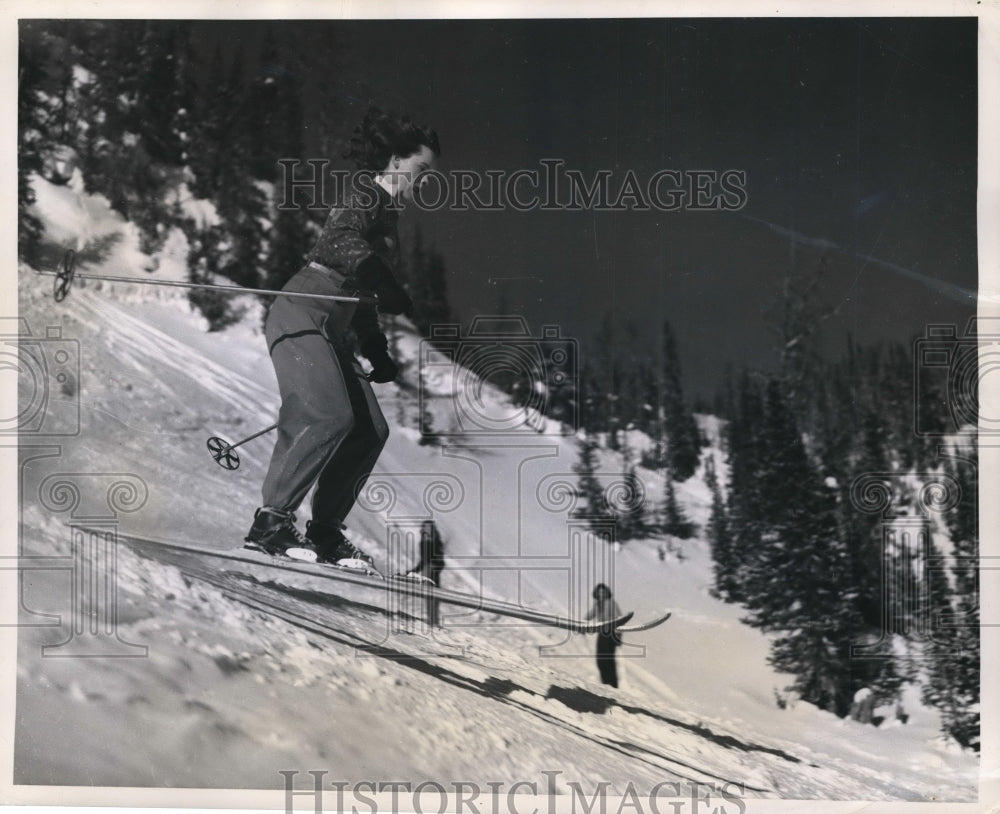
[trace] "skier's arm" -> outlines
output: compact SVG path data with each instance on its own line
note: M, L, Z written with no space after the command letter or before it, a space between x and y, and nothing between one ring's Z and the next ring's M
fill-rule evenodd
M409 296L399 284L387 262L374 252L357 266L357 279L360 286L375 293L378 299L378 310L383 313L392 314L411 314L413 305Z
M371 208L363 207L359 197L355 192L344 205L332 208L309 259L327 267L334 269L347 277L355 277L360 264L374 254L372 247L366 238L375 214Z
M334 269L349 277L353 277L361 288L372 292L377 296L379 312L393 314L409 314L412 309L412 302L406 292L398 283L388 262L376 253L366 237L376 214L375 208L363 206L366 202L359 192L354 192L344 206L333 208L309 259Z

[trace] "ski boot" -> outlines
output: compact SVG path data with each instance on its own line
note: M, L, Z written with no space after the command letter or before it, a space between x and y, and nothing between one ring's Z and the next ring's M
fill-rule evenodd
M245 548L263 552L272 556L283 556L290 548L302 546L306 541L295 525L295 514L266 506L256 510L253 524L245 539Z
M380 575L374 565L373 559L358 548L344 535L342 524L332 524L309 520L307 524L306 537L309 547L315 554L317 562L342 568L358 570L375 575ZM294 557L295 553L290 549L287 554Z

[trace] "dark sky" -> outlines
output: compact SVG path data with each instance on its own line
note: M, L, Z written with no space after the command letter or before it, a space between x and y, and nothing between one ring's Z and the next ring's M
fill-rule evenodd
M727 364L761 366L773 361L775 341L767 319L788 275L812 275L823 263L823 302L842 309L826 326L827 346L839 352L849 330L861 341L909 340L931 322L966 322L975 304L955 289L976 290L976 20L972 18L883 19L270 22L283 44L287 70L304 77L310 156L349 133L371 99L436 127L443 146L443 171L540 169L539 159L555 158L588 176L601 169L613 171L612 190L629 169L644 181L659 169L745 170L747 201L741 212L664 212L532 211L407 213L446 258L454 302L464 319L504 308L527 317L533 330L554 323L593 350L592 338L607 309L615 309L657 348L660 324L669 319L677 334L686 381L694 394L712 394ZM221 37L254 53L263 24L207 24L206 39Z

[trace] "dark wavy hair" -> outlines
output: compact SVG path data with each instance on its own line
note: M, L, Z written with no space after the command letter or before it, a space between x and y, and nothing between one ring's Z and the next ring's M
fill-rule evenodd
M397 117L372 105L366 114L361 124L356 127L343 157L353 161L357 169L378 172L385 169L393 155L407 157L417 152L421 146L426 146L436 155L440 156L441 152L438 136L434 130L416 124L407 116Z
M603 593L608 598L612 597L611 589L605 583L599 583L594 588L592 592L593 599L599 599Z

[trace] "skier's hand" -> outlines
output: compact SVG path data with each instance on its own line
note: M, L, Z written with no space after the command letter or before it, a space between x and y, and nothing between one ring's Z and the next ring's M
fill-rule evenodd
M411 299L405 290L394 282L390 284L386 284L375 290L378 301L377 306L380 313L387 314L412 316L413 304Z
M372 370L366 378L371 382L382 383L393 381L398 374L398 368L388 352L388 342L386 338L377 328L377 320L372 325L365 321L355 325L356 330L361 329L361 334L359 338L360 352L372 364ZM375 320L374 313L371 318Z
M395 363L387 354L383 354L371 360L373 367L368 376L368 380L375 383L386 383L394 381L400 371Z

